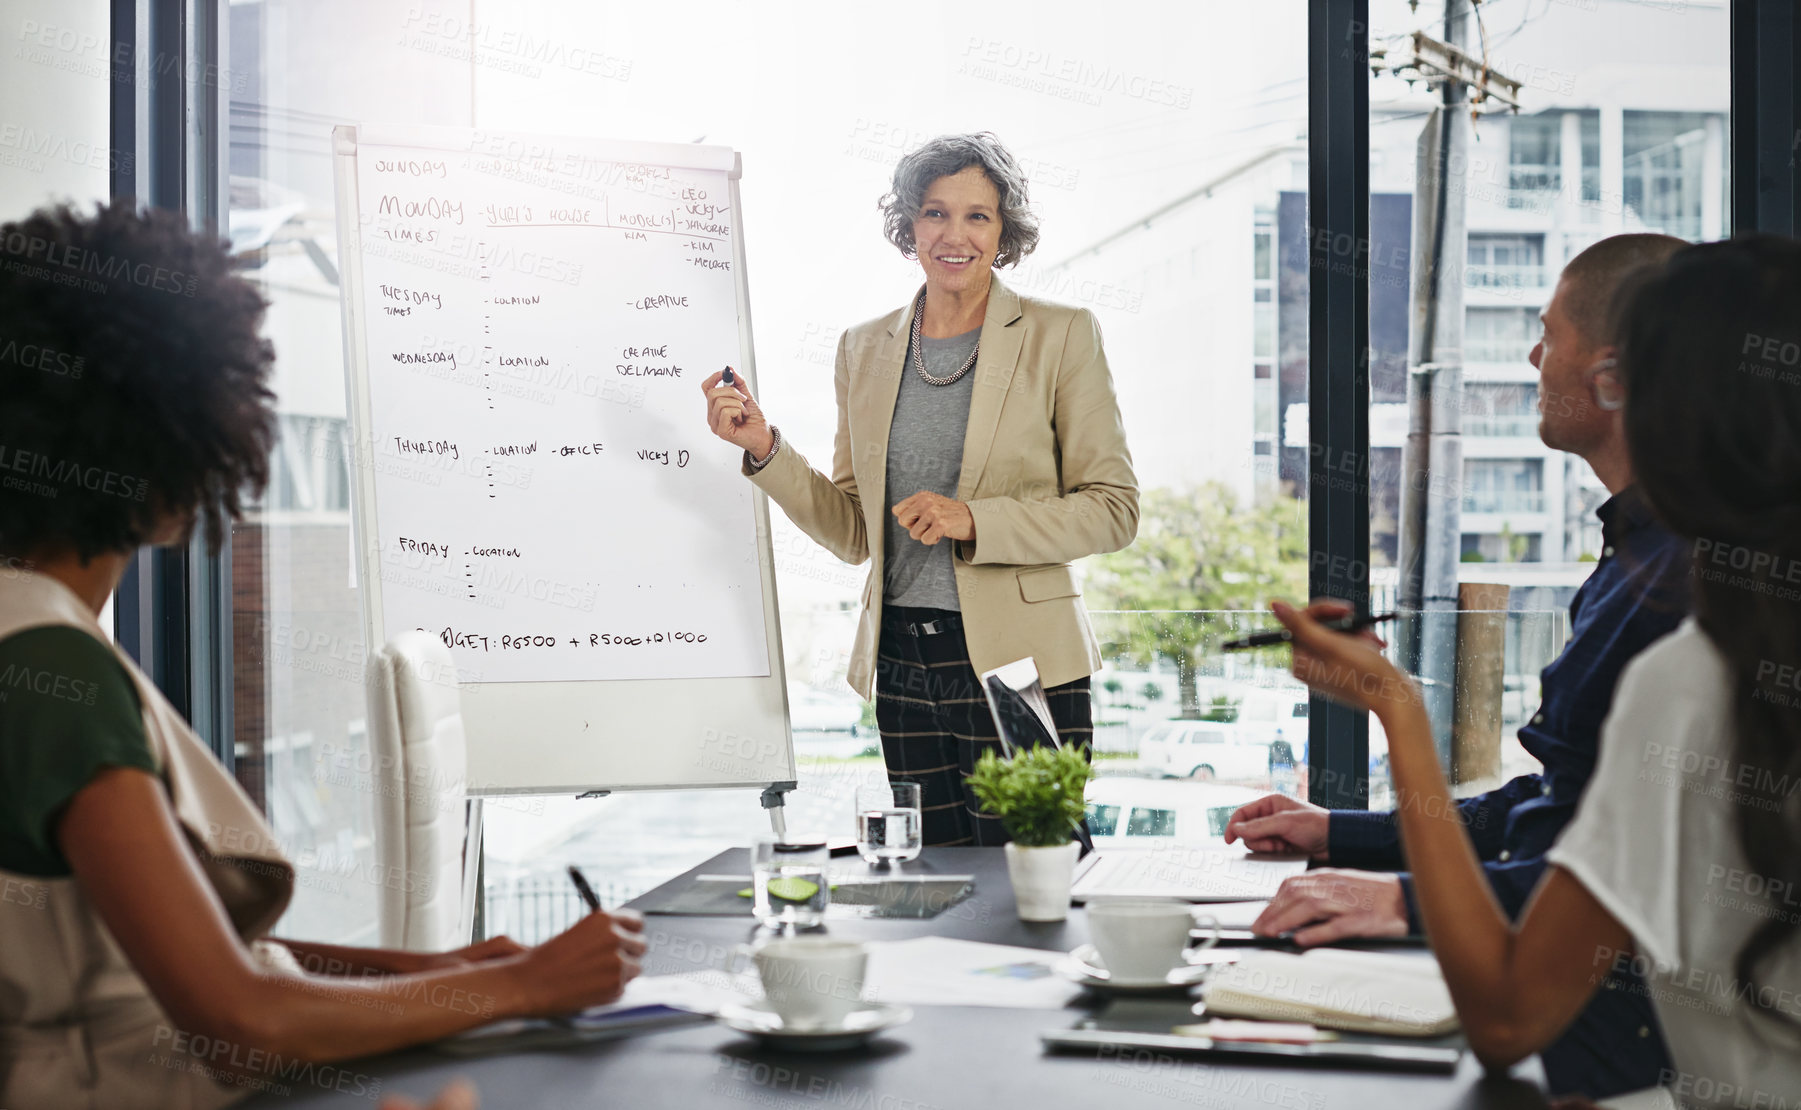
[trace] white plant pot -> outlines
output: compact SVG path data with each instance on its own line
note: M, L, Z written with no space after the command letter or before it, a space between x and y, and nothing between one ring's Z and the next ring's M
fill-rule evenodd
M1073 840L1060 845L1048 847L1025 847L1009 842L1004 847L1019 918L1025 921L1051 922L1067 919L1074 866L1080 846Z

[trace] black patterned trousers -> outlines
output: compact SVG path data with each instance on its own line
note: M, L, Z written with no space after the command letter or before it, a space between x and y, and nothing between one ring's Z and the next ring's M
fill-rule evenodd
M875 687L877 720L889 779L920 784L924 845L999 845L1009 840L999 819L983 813L963 780L985 750L1004 755L990 711L968 656L959 613L940 609L888 606L883 613ZM1093 731L1089 677L1045 690L1060 742L1091 747Z

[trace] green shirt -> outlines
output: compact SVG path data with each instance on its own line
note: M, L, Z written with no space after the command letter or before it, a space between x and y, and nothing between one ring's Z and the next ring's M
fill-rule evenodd
M108 645L76 627L57 625L27 629L0 640L0 869L37 877L58 878L72 874L53 833L64 806L102 769L114 766L135 767L157 774L158 768L145 731L140 702L130 676Z

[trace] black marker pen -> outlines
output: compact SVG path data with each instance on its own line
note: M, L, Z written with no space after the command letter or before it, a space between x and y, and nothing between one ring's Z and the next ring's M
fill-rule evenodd
M1293 634L1285 628L1280 630L1260 633L1220 644L1220 651L1237 651L1278 645L1292 642ZM1330 630L1351 632L1360 631L1373 625L1395 619L1398 614L1393 612L1377 615L1370 614L1320 621L1321 626Z
M592 887L578 867L570 864L567 869L569 875L579 894L591 912L601 912L601 904Z
M729 386L735 384L734 379L734 373L731 367L727 366L724 370L722 378L722 383Z

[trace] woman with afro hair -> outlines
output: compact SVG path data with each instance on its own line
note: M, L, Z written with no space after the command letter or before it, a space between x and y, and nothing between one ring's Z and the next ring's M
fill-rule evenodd
M179 216L119 201L85 214L60 206L0 227L0 1106L209 1107L339 1069L316 1066L438 1039L499 1018L563 1014L615 999L639 967L641 920L595 913L536 949L500 937L456 952L432 954L333 947L267 937L289 901L295 876L261 815L152 683L108 639L97 618L139 546L186 543L196 528L216 550L229 524L266 483L275 425L268 382L274 351L258 332L265 304L254 285L235 274L224 242L191 231ZM342 969L331 976L306 973L301 966Z

